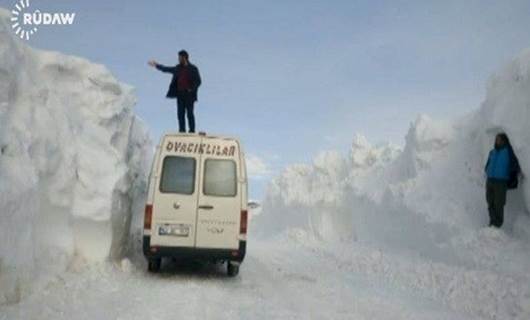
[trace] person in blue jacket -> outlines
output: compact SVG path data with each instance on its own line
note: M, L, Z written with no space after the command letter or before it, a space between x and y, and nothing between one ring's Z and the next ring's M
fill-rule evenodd
M506 201L507 189L516 189L518 182L518 176L521 171L518 160L514 152L507 135L504 133L499 133L496 137L494 147L489 154L485 169L487 177L486 188L486 197L490 220L490 226L500 228L504 220L504 208Z

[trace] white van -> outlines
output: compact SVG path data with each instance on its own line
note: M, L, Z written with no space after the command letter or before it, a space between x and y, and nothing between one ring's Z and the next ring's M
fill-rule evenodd
M246 239L248 218L247 203L247 176L244 155L239 140L232 138L207 135L203 133L196 134L176 133L164 135L156 149L149 180L148 198L145 209L143 239L143 251L148 261L148 270L154 272L160 269L162 257L170 257L181 259L193 259L217 261L226 261L229 276L238 275L240 263L244 260L246 249Z

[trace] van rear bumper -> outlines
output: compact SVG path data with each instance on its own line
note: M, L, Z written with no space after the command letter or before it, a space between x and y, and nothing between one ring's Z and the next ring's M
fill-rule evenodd
M167 257L171 257L180 259L201 260L226 260L242 262L246 253L246 241L239 241L239 249L215 249L205 248L183 247L150 246L150 236L143 236L143 251L144 255L147 259Z

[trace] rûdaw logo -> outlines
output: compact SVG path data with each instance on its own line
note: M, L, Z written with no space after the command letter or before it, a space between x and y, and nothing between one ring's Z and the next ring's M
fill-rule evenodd
M27 40L38 31L38 27L42 25L69 25L73 24L76 13L52 13L42 12L38 9L32 12L30 10L30 0L19 0L14 6L13 10L11 12L11 17L12 27L16 35L23 39Z

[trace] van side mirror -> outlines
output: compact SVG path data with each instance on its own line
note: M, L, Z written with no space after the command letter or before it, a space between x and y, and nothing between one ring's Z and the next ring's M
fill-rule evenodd
M255 201L249 201L247 205L249 209L256 209L260 207L261 206L259 202Z

